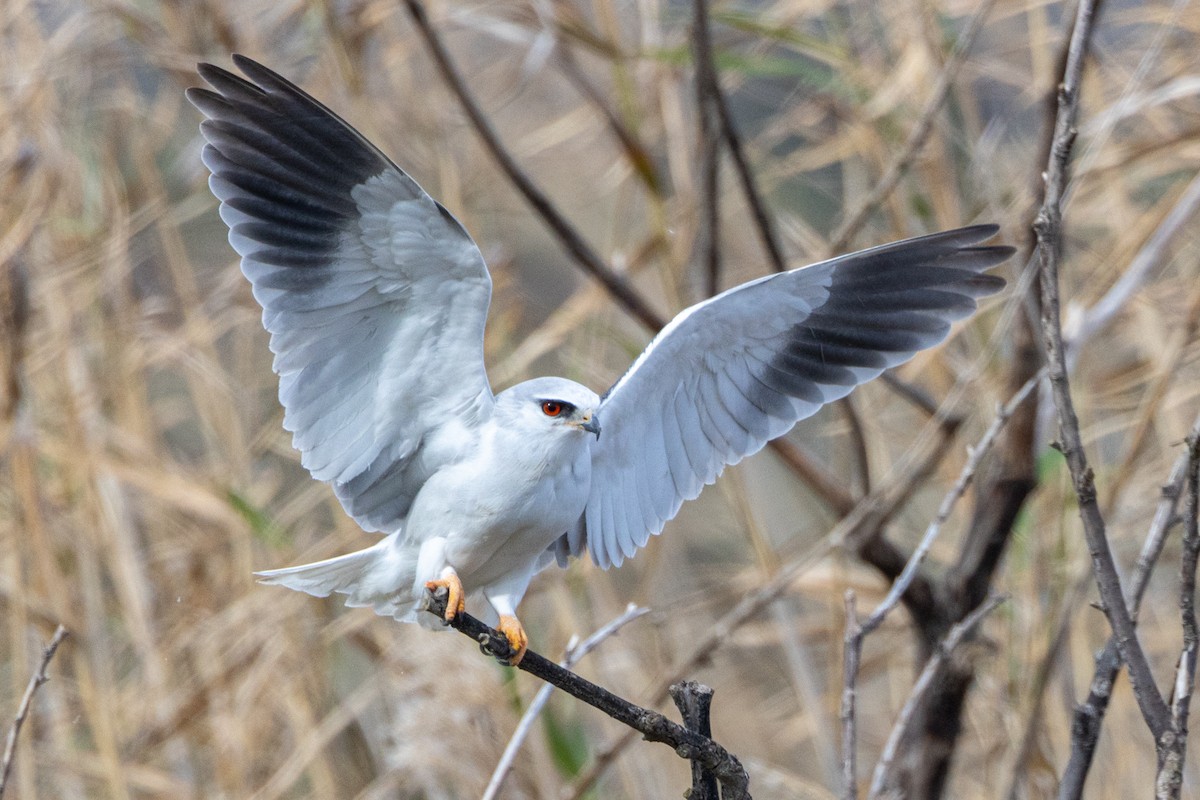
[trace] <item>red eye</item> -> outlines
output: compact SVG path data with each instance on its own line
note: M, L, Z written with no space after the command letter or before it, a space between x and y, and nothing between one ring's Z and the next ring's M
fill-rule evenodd
M563 404L555 401L544 401L541 406L543 413L550 417L555 417L560 416L563 412Z

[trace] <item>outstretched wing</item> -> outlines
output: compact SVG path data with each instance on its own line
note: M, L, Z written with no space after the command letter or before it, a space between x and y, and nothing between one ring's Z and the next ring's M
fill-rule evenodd
M1010 257L1013 248L975 245L997 233L996 226L976 226L889 244L747 283L679 313L604 397L597 415L604 432L593 449L592 491L581 523L556 544L560 559L587 551L598 566L620 565L676 514L683 501L694 498L730 464L736 463L826 404L946 338L952 322L973 313L977 299L1001 290L1003 279L981 273Z
M200 64L199 73L215 90L189 89L186 97L207 116L200 129L207 142L202 155L233 247L263 309L288 428L305 467L318 479L331 482L345 509L367 530L391 530L404 518L414 495L440 461L452 457L463 432L491 414L493 399L484 368L482 340L492 285L482 256L460 223L357 131L293 84L247 57L233 56L247 80L212 65Z

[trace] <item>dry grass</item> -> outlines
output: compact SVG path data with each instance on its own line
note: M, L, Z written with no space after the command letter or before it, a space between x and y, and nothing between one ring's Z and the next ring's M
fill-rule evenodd
M489 664L468 643L252 582L251 572L348 551L365 541L326 488L307 479L281 428L265 337L204 183L195 113L181 98L196 63L244 51L292 77L355 123L456 213L481 243L498 283L487 345L496 383L558 373L605 388L644 344L647 334L579 275L497 172L438 77L395 1L130 3L108 0L38 3L13 0L0 7L0 369L0 687L0 721L14 709L46 638L60 620L71 630L26 726L12 780L14 798L464 798L478 796L535 684ZM685 4L658 1L474 2L436 3L430 11L483 105L520 161L611 262L624 266L663 312L681 309L704 285L691 256L699 212ZM974 2L854 4L772 0L713 8L722 77L793 263L816 254L901 145ZM728 473L636 560L610 575L583 563L539 577L522 608L535 647L551 655L637 601L655 611L584 661L581 671L634 700L642 699L698 635L758 581L817 542L835 518L768 453ZM1157 4L1108 7L1088 70L1063 290L1075 310L1088 307L1114 283L1181 195L1200 163L1196 46L1200 17ZM1082 696L1107 625L1072 588L1089 567L1062 461L1047 449L1039 489L1021 522L997 585L1013 599L992 618L949 794L957 798L1003 798L1031 709L1031 682L1061 615L1072 621L1052 671L1027 796L1047 797L1066 758L1072 704ZM1001 222L1006 240L1022 242L1036 198L1044 104L1064 34L1060 6L1000 0L955 81L922 154L854 246L984 220ZM836 791L842 589L852 585L868 605L886 588L866 567L840 555L819 562L769 614L738 631L694 677L716 687L715 734L749 763L757 798L831 797ZM1187 225L1144 286L1083 352L1074 383L1103 497L1112 491L1111 534L1121 562L1131 564L1170 464L1197 411L1198 240ZM958 450L984 430L998 401L1015 308L997 300L938 353L918 358L902 374L969 415ZM556 697L508 783L508 798L554 798L619 728L590 710ZM901 613L866 644L860 722L862 763L870 765L913 681L912 644ZM1122 679L1092 775L1091 797L1147 795L1154 751ZM855 395L875 483L932 433L922 415L876 384ZM651 155L657 187L624 157L598 109L579 94L544 48L543 14L558 15L589 79ZM594 797L672 797L687 785L686 764L660 747L637 745L620 758ZM1144 641L1164 683L1179 649L1172 540L1141 617ZM725 175L723 286L763 274L767 264L731 174ZM794 432L850 487L858 480L845 415L831 408ZM956 451L892 526L897 540L915 542L966 456ZM933 557L950 559L965 515L959 510Z

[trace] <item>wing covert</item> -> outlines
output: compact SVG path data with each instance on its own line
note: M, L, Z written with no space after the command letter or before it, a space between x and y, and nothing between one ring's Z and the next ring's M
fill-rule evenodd
M1005 281L983 272L1012 256L1012 247L977 245L997 233L996 226L983 225L897 242L749 282L681 312L656 338L605 396L597 413L604 432L593 450L592 491L582 520L557 545L558 560L587 551L598 566L620 565L671 519L685 500L693 499L728 466L755 452L824 405L944 340L954 322L974 312L977 300L1001 290Z
M207 118L200 127L207 144L201 153L233 247L263 309L288 428L305 467L318 479L331 482L345 509L367 530L392 530L403 518L416 491L440 459L452 458L457 438L448 424L472 426L491 413L492 397L483 362L483 335L492 286L483 258L461 224L357 131L286 79L250 59L234 55L234 62L247 79L206 63L198 71L213 89L188 89L187 97Z

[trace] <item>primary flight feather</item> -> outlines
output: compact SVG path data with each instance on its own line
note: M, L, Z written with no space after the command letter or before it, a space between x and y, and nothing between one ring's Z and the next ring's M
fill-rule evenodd
M984 272L1011 256L1012 248L979 244L996 234L996 226L980 225L889 244L743 284L679 313L604 396L565 378L532 379L493 396L482 355L491 281L479 250L458 221L358 132L292 83L247 57L232 57L245 78L206 63L198 71L213 89L189 89L186 96L205 115L203 159L234 249L263 309L288 429L308 471L331 484L344 509L366 530L387 534L371 548L322 562L259 573L260 579L322 597L334 592L405 622L434 618L418 611L427 588L448 588L447 620L462 610L467 596L507 635L519 661L527 642L515 611L534 573L549 564L587 553L598 566L620 565L719 474L823 406L945 338L953 322L974 312L977 299L998 292L1005 282Z

